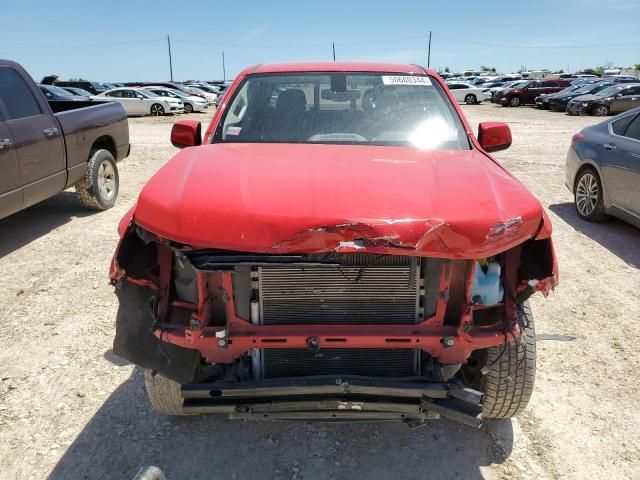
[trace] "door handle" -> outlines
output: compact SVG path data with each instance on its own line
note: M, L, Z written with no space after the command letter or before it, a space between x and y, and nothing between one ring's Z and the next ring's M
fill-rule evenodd
M47 137L53 137L58 135L59 131L58 129L54 127L50 127L43 130L44 135Z
M9 150L11 147L12 143L11 139L5 139L0 139L0 151Z
M606 150L611 151L617 150L615 149L617 148L616 145L613 143L606 143L608 144L603 144L603 146Z

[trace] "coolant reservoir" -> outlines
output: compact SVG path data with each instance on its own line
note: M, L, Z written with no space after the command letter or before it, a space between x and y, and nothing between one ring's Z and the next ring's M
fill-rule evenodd
M471 297L474 304L483 304L489 306L497 304L503 300L504 290L501 281L501 267L499 263L495 262L489 263L485 272L480 263L477 262L471 290Z

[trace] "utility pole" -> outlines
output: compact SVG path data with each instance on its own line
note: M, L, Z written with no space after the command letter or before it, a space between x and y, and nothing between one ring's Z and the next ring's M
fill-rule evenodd
M333 59L334 63L336 61L335 44L335 42L332 42Z
M223 50L222 53L222 59L223 77L223 82L226 81L226 74L225 59L225 55Z
M172 60L172 56L171 49L170 38L168 34L167 35L167 40L168 48L169 60L170 74L170 78L173 83L173 79Z
M430 61L431 49L431 45L432 31L429 31L428 44L428 58L427 67L430 68Z

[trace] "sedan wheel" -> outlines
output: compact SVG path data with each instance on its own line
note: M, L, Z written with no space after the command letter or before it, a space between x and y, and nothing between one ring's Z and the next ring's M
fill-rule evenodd
M477 103L477 99L475 95L471 94L469 94L465 96L465 103L469 105L472 105Z
M165 111L161 104L153 104L151 108L150 112L152 116L161 116L165 114Z
M513 96L509 101L509 105L512 107L518 107L520 104L520 98L516 96Z
M607 116L609 112L608 108L604 105L599 105L593 110L593 114L598 117Z
M589 221L600 221L605 218L603 200L603 194L600 180L595 170L588 168L581 173L576 181L575 190L575 205L578 215L582 218Z
M188 114L193 112L193 106L191 104L185 103L184 106L184 112Z

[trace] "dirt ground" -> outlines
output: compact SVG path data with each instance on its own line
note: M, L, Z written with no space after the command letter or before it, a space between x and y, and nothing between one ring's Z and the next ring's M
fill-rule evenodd
M521 107L513 110L488 104L463 107L472 125L485 120L507 121L513 130L513 148L496 155L539 197L551 215L562 283L547 299L537 296L532 301L539 337L539 366L535 393L524 415L511 421L489 422L479 431L447 421L434 421L416 431L397 423L361 424L328 424L234 422L212 417L169 418L150 410L140 371L112 354L116 300L107 278L107 268L117 240L116 223L135 200L142 185L175 151L168 141L172 119L131 119L132 156L120 164L121 192L115 209L97 214L84 211L71 190L0 222L0 479L131 479L142 465L154 464L162 468L170 479L335 479L362 478L415 479L640 478L640 424L639 405L640 361L636 330L640 315L640 231L615 220L600 225L578 220L563 180L565 155L572 135L597 119L573 117ZM191 116L208 121L210 113Z

